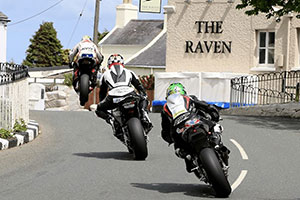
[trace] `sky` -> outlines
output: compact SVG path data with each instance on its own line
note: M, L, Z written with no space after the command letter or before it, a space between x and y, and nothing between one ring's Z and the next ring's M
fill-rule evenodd
M93 35L95 4L95 0L0 0L0 11L6 15L11 20L8 24L7 29L7 62L12 61L17 64L21 64L26 56L26 51L30 44L30 40L43 22L53 22L53 26L57 32L57 36L64 48L72 49L75 44L81 40L82 36L89 35L92 39ZM115 24L116 6L122 4L123 0L101 0L100 3L99 26L99 32L102 32L106 30L111 31ZM163 8L160 14L152 13L138 13L138 19L163 19ZM132 4L139 6L139 0L132 0ZM162 7L167 4L167 0L162 0ZM80 12L83 15L80 17Z

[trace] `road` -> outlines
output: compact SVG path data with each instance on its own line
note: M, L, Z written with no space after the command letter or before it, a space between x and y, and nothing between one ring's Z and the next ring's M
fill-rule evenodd
M160 137L160 115L156 113L150 114L154 127L150 134L149 155L146 161L134 161L120 142L113 137L109 126L102 120L95 117L92 112L78 112L30 111L30 118L37 121L40 125L42 133L33 141L22 146L6 150L0 152L0 199L13 200L29 199L34 200L66 200L93 200L97 199L120 200L150 200L170 199L174 200L214 198L210 187L198 181L194 174L188 174L185 170L184 161L174 155L173 146L169 147ZM224 126L223 142L231 149L229 182L235 188L229 199L300 199L300 158L299 154L300 150L300 121L290 119L223 116L224 120L220 123Z

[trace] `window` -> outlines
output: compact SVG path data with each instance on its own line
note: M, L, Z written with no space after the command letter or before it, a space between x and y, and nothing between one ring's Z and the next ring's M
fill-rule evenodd
M258 62L259 66L272 67L274 67L274 62L275 44L275 32L267 31L259 31L258 34Z

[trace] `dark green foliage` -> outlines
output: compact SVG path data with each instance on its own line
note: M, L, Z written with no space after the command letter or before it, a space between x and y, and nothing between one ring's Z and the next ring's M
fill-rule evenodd
M64 78L65 78L63 83L68 86L71 87L72 85L73 80L72 75L72 73L66 73L68 74L64 74Z
M14 137L13 136L10 131L3 128L1 128L0 131L0 138L6 139L10 138Z
M25 60L23 61L23 65L26 65L32 67L42 67L59 66L63 64L64 63L63 58L63 53L62 46L60 42L57 38L57 33L53 26L53 22L43 22L45 23L41 24L39 29L35 34L32 39L30 39L31 44L30 45L26 52L27 55Z
M62 52L62 57L63 61L62 65L68 65L69 61L69 55L70 49L63 49Z
M269 18L274 16L275 17L280 17L286 14L293 12L297 14L295 15L299 15L300 11L300 0L241 0L241 3L237 5L236 9L240 9L247 8L248 10L244 12L248 15L256 15L260 13L262 13L266 14L266 17ZM274 6L278 8L274 10Z
M98 33L98 42L100 42L109 32L107 30L103 30L105 31L101 33L99 31Z
M15 132L25 132L27 129L27 127L24 120L22 119L19 120L21 121L16 120L14 125L13 130Z

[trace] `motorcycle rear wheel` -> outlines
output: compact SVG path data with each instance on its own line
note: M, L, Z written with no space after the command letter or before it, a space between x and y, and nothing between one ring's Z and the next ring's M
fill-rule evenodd
M133 151L134 159L137 160L145 160L148 155L148 153L147 144L145 139L143 127L139 119L137 118L130 118L128 122L128 126L130 137L130 139Z
M88 101L89 89L89 75L87 74L82 74L80 77L79 87L80 97L80 105L83 106L84 106L87 101Z
M230 195L231 191L231 187L225 175L216 155L216 154L212 148L204 148L200 153L199 157L207 174L208 178L211 183L214 190L215 190L216 194L217 197L226 198Z

